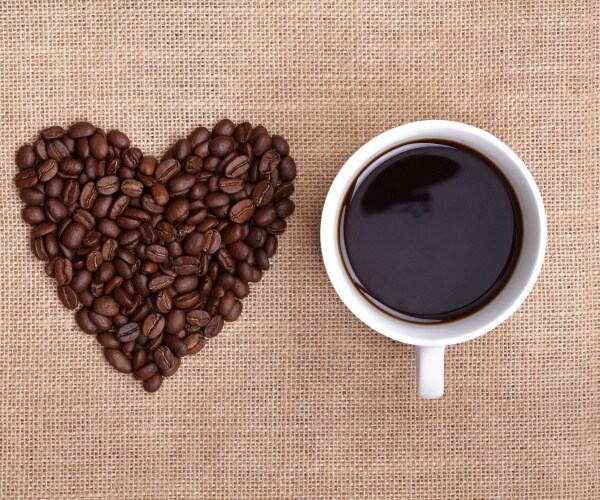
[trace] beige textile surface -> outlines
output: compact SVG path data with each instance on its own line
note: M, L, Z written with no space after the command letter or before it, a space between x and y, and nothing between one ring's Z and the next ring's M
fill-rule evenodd
M0 243L1 247L0 312L0 497L8 499L159 498L376 498L550 498L599 499L598 459L600 396L598 220L599 162L598 1L324 1L108 2L10 1L0 3ZM159 154L198 124L210 125L223 116L260 123L288 138L299 167L296 210L271 270L247 299L242 319L231 325L200 354L184 361L181 370L155 395L146 395L134 381L109 369L94 339L78 331L71 314L59 305L53 284L29 251L27 226L20 220L21 204L12 183L15 149L44 126L85 118L105 128L122 128L144 152ZM531 297L511 319L488 336L448 350L445 399L421 402L415 397L414 350L373 333L346 310L329 286L320 257L318 233L320 211L328 186L345 159L366 140L395 125L426 118L455 119L483 127L509 144L526 162L541 188L549 218L549 247L542 275Z

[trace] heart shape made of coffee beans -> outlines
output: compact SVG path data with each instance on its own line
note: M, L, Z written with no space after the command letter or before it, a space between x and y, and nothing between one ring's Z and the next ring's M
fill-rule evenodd
M64 306L75 311L76 322L85 333L94 334L103 347L106 360L119 372L132 373L148 392L154 392L179 368L182 357L200 352L207 339L217 336L226 321L234 321L241 315L243 298L249 294L249 283L259 282L278 246L277 237L286 230L286 220L296 208L290 198L297 169L286 140L246 121L237 125L225 118L210 130L200 126L187 137L176 142L160 161L131 146L128 137L117 129L106 132L87 122L77 122L66 130L60 126L45 127L32 145L25 145L17 150L15 183L24 203L23 218L31 227L32 250L36 257L46 262L46 273L58 283L58 295Z

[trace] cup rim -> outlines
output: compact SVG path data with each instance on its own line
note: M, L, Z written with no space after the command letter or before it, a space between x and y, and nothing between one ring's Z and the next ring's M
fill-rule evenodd
M547 240L546 218L542 198L534 179L522 160L504 143L491 134L479 128L464 123L444 120L428 120L408 123L386 131L367 142L348 158L332 182L323 206L320 231L322 257L329 279L337 294L348 309L364 323L378 332L402 343L424 346L449 345L471 340L488 332L507 319L524 301L533 288L542 266ZM383 312L357 291L350 279L341 255L339 241L339 223L342 204L348 189L363 169L382 155L404 144L424 139L445 139L464 144L477 150L468 140L457 140L456 135L483 142L486 146L501 154L507 163L496 165L504 172L513 168L513 173L520 176L522 184L517 191L529 198L529 211L526 215L535 222L529 230L530 259L528 267L520 270L523 279L521 285L503 298L504 307L493 313L491 308L509 287L507 283L502 291L480 310L464 318L442 323L420 324L406 321Z

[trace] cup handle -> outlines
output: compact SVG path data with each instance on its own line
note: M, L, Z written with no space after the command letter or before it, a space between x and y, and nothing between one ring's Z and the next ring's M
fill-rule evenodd
M417 374L417 392L419 397L426 399L435 399L443 397L444 387L444 362L445 346L417 346L416 354Z

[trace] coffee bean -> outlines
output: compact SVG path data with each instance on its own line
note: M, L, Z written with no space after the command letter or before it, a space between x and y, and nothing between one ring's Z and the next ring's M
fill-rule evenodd
M241 177L249 170L250 166L250 162L248 156L237 156L225 164L223 168L223 172L226 177L233 178Z
M21 170L16 174L15 179L15 183L16 187L20 189L29 188L35 186L38 182L38 176L34 168L30 168Z
M93 323L89 317L89 310L85 307L78 310L75 314L75 319L77 324L85 333L92 334L97 334L98 330L97 326Z
M252 200L258 208L267 205L271 200L274 194L274 190L272 184L266 180L262 180L256 184L252 192Z
M161 373L166 372L170 372L176 364L176 358L170 349L166 345L162 345L154 351L154 361Z
M121 151L121 162L124 167L131 169L136 169L142 159L142 155L141 151L137 148L129 148Z
M46 152L49 158L56 160L58 162L60 162L69 156L69 151L65 144L59 140L51 140L46 146Z
M267 230L270 234L275 235L280 235L284 233L287 227L287 224L285 220L281 219L278 219L268 225Z
M96 159L101 160L107 156L108 152L108 144L106 139L103 134L95 133L90 137L89 142L90 152Z
M230 200L229 196L227 194L218 192L214 192L206 195L204 199L205 206L212 208L225 206L229 204Z
M95 324L99 331L102 331L111 329L113 325L112 318L103 316L93 311L89 311L89 319Z
M147 379L143 381L143 389L150 393L156 392L161 386L163 381L163 377L157 373Z
M53 275L59 285L68 285L71 281L73 276L72 261L66 258L57 258L53 264Z
M61 237L61 241L67 248L71 249L75 249L81 245L84 239L86 232L85 227L81 224L77 222L73 222L67 226Z
M280 161L280 154L274 149L270 149L263 155L259 163L259 172L263 174L269 174L276 170L279 165Z
M127 179L122 182L120 188L122 193L127 196L132 197L138 197L142 195L144 187L142 183L136 180L132 179Z
M293 183L289 182L286 182L277 187L274 193L274 199L288 198L290 196L294 193L294 187Z
M66 285L58 287L58 296L63 305L68 309L76 309L79 303L77 295L73 289L69 285Z
M131 361L124 353L117 349L108 349L104 348L104 355L109 364L118 371L122 373L132 373L132 368Z
M229 210L229 217L233 223L244 223L250 220L254 214L255 208L253 201L250 199L245 199L238 202L232 206Z
M86 269L91 272L95 271L103 264L104 260L100 251L96 250L89 253L86 258L85 263Z
M128 342L134 340L139 336L140 332L140 327L138 323L132 322L126 324L122 326L117 330L116 337L122 342Z
M166 221L171 223L175 223L180 222L186 219L189 214L189 203L187 199L183 198L179 198L171 201L165 210L164 215Z
M37 167L37 174L40 182L47 182L51 180L58 172L58 163L52 159L48 159Z
M286 156L281 159L278 169L280 179L284 182L290 182L294 180L296 176L296 166L295 162L292 157Z
M46 217L44 210L38 206L26 206L22 211L22 217L24 221L31 225L35 225L45 221Z
M100 194L105 195L110 195L114 194L119 190L120 186L119 178L115 175L102 177L98 180L95 185L96 189Z
M112 332L108 331L104 331L97 334L97 340L103 347L111 349L118 349L120 346L120 341L116 338Z
M244 180L241 178L234 178L220 177L218 180L218 189L222 192L226 194L234 194L239 192L244 189Z
M293 201L288 198L278 200L275 204L275 208L277 213L278 218L284 219L290 216L294 213L295 209L295 205Z
M193 291L182 295L179 295L173 299L173 305L180 309L186 310L193 309L199 306L202 301L202 296L197 292Z
M210 154L217 158L221 158L227 155L233 151L235 147L233 140L231 137L223 135L219 135L210 140L209 147Z
M200 263L199 259L195 257L191 256L181 256L174 259L173 264L173 271L179 276L183 276L195 274L199 271Z
M258 157L261 156L269 150L272 146L272 138L266 131L262 132L260 131L259 127L256 127L253 132L253 136L250 140L253 147L253 151L254 155ZM258 130L259 132L258 134L254 135Z
M158 165L155 172L155 178L162 184L167 183L170 179L179 174L181 169L179 161L173 158L165 160Z
M34 150L32 146L28 145L24 145L19 148L16 154L15 160L17 165L20 169L26 169L31 168L35 165L36 159L36 155Z
M215 315L203 329L203 335L207 338L212 338L218 335L222 329L224 324L224 318L220 315Z
M117 130L110 130L107 135L107 139L108 143L122 150L129 148L130 144L129 138L123 133Z
M241 144L246 143L250 138L253 129L252 125L248 122L243 122L236 127L234 131L234 138Z
M253 220L256 225L262 227L267 226L277 219L277 213L275 209L272 205L270 205L257 209L253 216Z
M149 379L158 372L158 367L155 362L151 362L139 368L135 371L133 376L136 380L145 381ZM162 382L162 376L161 379Z
M93 308L94 312L103 316L109 317L114 316L119 313L119 306L117 302L112 297L108 296L103 296L97 298L94 302Z
M96 127L91 124L87 122L77 122L69 127L68 132L69 136L75 139L78 139L84 137L88 137L92 135L96 131Z
M158 275L148 280L148 288L152 294L162 290L169 288L173 283L175 278L171 276L167 275Z
M184 338L183 341L185 343L188 355L192 355L196 354L204 347L206 343L206 339L205 339L196 333L191 333Z

